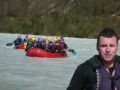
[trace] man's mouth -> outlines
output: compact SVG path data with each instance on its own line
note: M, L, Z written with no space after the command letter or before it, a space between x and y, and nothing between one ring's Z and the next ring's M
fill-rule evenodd
M111 56L111 54L105 54L106 59L107 58L110 58Z

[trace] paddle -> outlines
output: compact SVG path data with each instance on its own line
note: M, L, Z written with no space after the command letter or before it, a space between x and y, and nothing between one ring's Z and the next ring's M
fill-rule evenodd
M74 55L76 55L77 54L75 50L73 49L68 48L70 49L66 50L70 52Z
M15 44L14 43L7 43L6 46L10 46Z

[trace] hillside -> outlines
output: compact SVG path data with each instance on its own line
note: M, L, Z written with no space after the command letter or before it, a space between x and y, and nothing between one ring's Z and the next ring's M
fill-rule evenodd
M37 34L56 35L60 35L76 37L83 37L94 38L99 31L100 30L104 27L111 27L115 29L119 34L120 36L120 30L119 32L120 26L120 0L105 0L107 1L101 0L54 0L0 0L0 32L19 33L33 33Z

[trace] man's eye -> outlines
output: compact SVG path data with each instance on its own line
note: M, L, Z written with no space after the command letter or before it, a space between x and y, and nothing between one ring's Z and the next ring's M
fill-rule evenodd
M110 45L110 47L115 47L115 45Z
M106 47L106 45L99 45L102 47Z

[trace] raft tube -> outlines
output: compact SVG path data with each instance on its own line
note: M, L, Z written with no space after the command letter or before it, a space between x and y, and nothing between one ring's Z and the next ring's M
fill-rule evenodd
M25 49L25 47L23 43L20 44L14 47L16 49Z
M67 57L67 54L65 50L64 53L57 52L51 53L53 52L49 52L45 50L38 48L30 48L30 49L26 51L26 56L35 57L40 57L53 58L60 58Z

